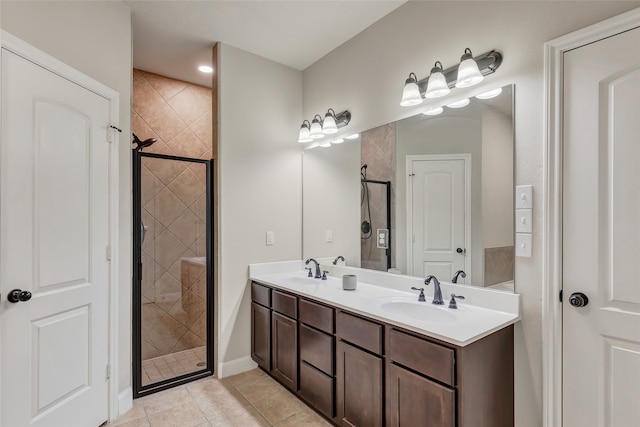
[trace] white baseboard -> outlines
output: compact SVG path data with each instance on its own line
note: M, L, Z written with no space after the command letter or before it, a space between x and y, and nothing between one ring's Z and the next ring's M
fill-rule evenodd
M133 397L132 388L128 387L123 391L119 393L118 398L118 417L122 416L133 407Z
M221 379L227 377L248 371L254 369L258 366L250 357L243 357L245 358L236 359L231 361L218 363L218 369L216 373L216 376Z

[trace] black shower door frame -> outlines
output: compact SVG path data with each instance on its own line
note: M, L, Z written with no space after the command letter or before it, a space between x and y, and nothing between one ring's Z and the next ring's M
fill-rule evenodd
M387 270L392 267L392 262L391 243L392 239L391 220L391 181L384 181L374 180L363 178L360 182L367 184L367 183L384 185L386 188L386 228L388 231L388 242L387 247L385 250Z
M214 371L214 294L213 283L214 273L213 235L214 213L213 209L214 167L214 159L207 160L143 152L133 149L132 153L133 209L133 265L132 310L133 324L132 339L133 399L177 386L191 381L213 375ZM146 385L142 385L142 253L142 161L143 157L185 162L205 164L206 172L206 288L207 295L206 300L206 368Z

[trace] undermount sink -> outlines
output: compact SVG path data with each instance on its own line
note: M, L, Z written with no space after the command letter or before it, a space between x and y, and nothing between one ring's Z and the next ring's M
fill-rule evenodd
M381 309L393 315L415 320L433 322L439 323L452 322L456 320L455 310L448 309L446 305L442 306L437 306L427 302L410 301L404 300L399 301L384 302L380 306Z
M297 285L317 285L321 283L321 279L316 279L312 277L300 277L294 276L292 277L288 277L281 279L284 281Z

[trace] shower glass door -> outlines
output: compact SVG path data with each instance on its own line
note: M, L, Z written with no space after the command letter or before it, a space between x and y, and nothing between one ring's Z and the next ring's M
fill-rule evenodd
M213 326L212 258L212 161L133 151L134 178L134 275L133 292L134 340L133 344L134 390L136 397L151 393L209 375L213 373Z

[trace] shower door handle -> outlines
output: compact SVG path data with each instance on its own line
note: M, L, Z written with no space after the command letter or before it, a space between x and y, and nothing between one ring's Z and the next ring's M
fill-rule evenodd
M143 222L141 222L141 244L143 244L145 239L146 233L146 228Z

